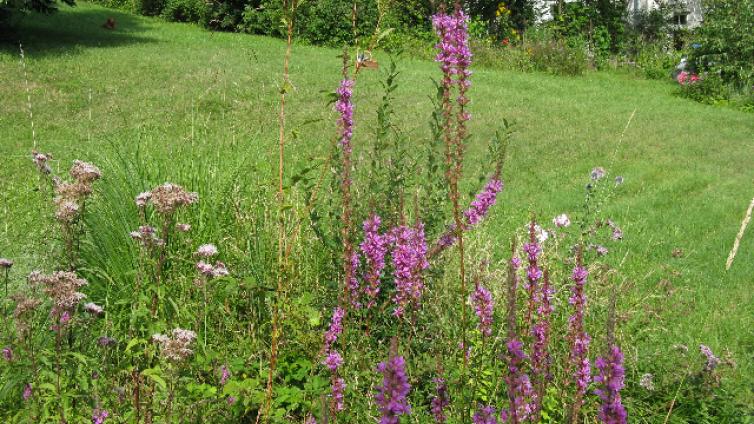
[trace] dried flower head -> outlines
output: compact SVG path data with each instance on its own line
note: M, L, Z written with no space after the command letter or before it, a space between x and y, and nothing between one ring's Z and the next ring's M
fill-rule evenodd
M72 223L78 218L80 209L78 204L75 201L64 200L56 203L58 207L55 215L58 220L64 223Z
M172 214L178 207L190 205L198 201L198 194L195 192L189 192L179 185L170 183L166 183L157 187L151 191L151 202L159 213L166 215Z
M78 292L78 289L88 284L86 280L78 277L75 273L64 271L57 271L52 274L45 275L38 272L34 272L29 276L29 280L32 285L39 285L44 286L44 291L53 301L54 307L61 315L63 311L71 309L77 305L80 301L87 297L85 294Z
M654 376L650 373L647 373L643 374L640 380L639 385L643 388L649 391L654 391L655 389L654 381L653 380Z
M100 170L94 165L90 163L84 162L79 160L75 160L73 165L70 171L70 175L78 182L86 184L90 184L97 179L101 178L102 174Z
M100 336L97 340L97 344L101 347L109 347L114 346L117 344L117 340L111 337L107 336Z
M144 208L152 197L152 193L150 192L143 192L141 193L135 197L135 204L140 208Z
M12 267L14 263L12 260L5 258L0 258L0 268L3 268L8 269Z
M172 338L161 334L154 334L151 339L161 345L161 353L164 358L171 361L179 362L184 360L191 356L194 352L188 347L192 344L196 337L196 333L190 330L175 328L172 333Z
M93 315L100 315L104 313L104 309L100 306L92 302L91 302L84 304L83 308L83 310Z
M188 232L192 229L190 224L180 223L177 224L176 225L176 230L179 232L184 232L182 233Z
M40 153L36 151L32 151L32 160L38 169L43 175L47 175L51 174L52 170L47 162L53 157L49 154Z
M606 176L606 172L604 168L600 167L594 167L590 174L591 179L596 181L597 180L604 178Z
M203 244L197 249L196 254L199 256L207 258L214 256L218 254L218 250L216 246L212 244Z

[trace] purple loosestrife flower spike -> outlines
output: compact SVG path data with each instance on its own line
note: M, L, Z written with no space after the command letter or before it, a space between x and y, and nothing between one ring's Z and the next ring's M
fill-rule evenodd
M396 305L394 315L400 317L408 306L412 304L416 307L421 299L424 287L422 273L429 265L426 257L427 253L423 224L419 223L415 228L403 225L394 228L389 232L393 242L392 259L394 270L394 280L396 288L396 293L393 299Z
M350 266L350 277L348 283L349 297L352 305L355 309L359 309L363 306L360 301L361 293L361 289L357 275L357 273L360 263L359 257L357 252L353 252L351 255L350 261L348 265Z
M572 278L574 284L569 302L574 307L574 312L569 318L569 334L572 343L570 355L569 367L572 372L573 377L576 387L576 398L572 408L572 420L577 419L583 397L586 392L587 386L591 378L591 365L588 357L588 353L590 338L583 327L583 323L587 299L584 291L584 287L587 279L588 273L587 269L581 265L581 253L579 252L577 258L577 265L573 271Z
M335 372L343 363L343 359L341 355L337 351L331 350L327 355L323 363L331 372Z
M536 395L528 376L523 370L527 357L523 351L523 343L515 339L510 339L507 344L508 374L506 377L506 382L508 386L508 392L510 408L506 413L509 416L512 423L518 423L526 421L534 410L532 404L536 399Z
M473 226L482 221L487 214L490 208L495 204L497 195L503 188L503 182L495 177L488 182L483 191L477 194L475 199L464 213L469 226Z
M700 349L701 354L706 358L705 371L709 372L715 369L720 363L720 359L713 354L712 350L708 346L701 344Z
M595 365L599 371L599 375L593 380L601 387L595 390L595 394L601 399L601 404L598 415L600 420L606 424L625 424L627 421L627 414L626 410L622 404L620 392L624 385L624 381L625 371L623 365L623 355L620 349L616 344L609 348L607 358L600 357L595 361Z
M331 322L329 328L325 334L324 350L327 354L330 351L333 345L337 340L338 336L342 333L343 329L342 321L345 315L345 310L340 307L336 307L333 311Z
M33 393L32 385L28 382L24 387L24 389L22 395L22 400L27 401L32 397Z
M331 392L331 394L333 401L333 407L335 411L342 411L344 408L344 394L346 386L344 379L339 377L333 377Z
M360 246L361 250L366 261L367 268L367 272L365 276L365 286L364 290L367 297L367 308L371 308L375 304L375 300L380 291L380 280L382 272L385 266L385 256L387 251L388 237L379 234L379 228L381 224L380 216L373 215L363 223L364 235L364 240Z
M496 409L492 406L480 406L473 416L471 421L475 424L499 424L496 416Z
M230 377L230 372L226 364L221 367L221 374L220 385L223 386L225 385Z
M444 378L440 378L438 377L433 380L436 386L436 395L431 400L431 412L435 420L435 424L444 424L446 421L445 408L449 407L450 401L447 384Z
M407 397L411 387L406 376L404 357L395 355L392 351L390 357L387 362L380 363L377 367L377 371L383 375L382 385L376 388L375 401L379 407L381 415L380 424L399 424L399 416L406 414L410 414L411 410Z
M13 352L11 348L9 347L4 347L2 350L2 354L3 358L7 361L12 361L13 359Z
M535 402L535 421L541 409L541 402L544 396L546 383L551 379L550 370L550 357L548 349L549 345L551 323L550 319L553 308L551 302L553 291L550 285L549 277L549 273L545 271L540 297L540 303L538 307L538 320L532 329L533 342L532 353L532 368L533 378L536 385L537 398Z
M466 219L463 230L467 231L482 221L486 216L493 205L495 205L498 193L502 191L503 187L503 182L497 177L493 177L486 185L482 191L476 195L475 199L467 210L463 212ZM433 250L432 255L436 254L445 249L453 245L457 241L456 232L456 224L451 224L439 238Z
M92 419L92 423L95 424L103 424L108 417L110 413L106 410L100 409L101 408L96 408L93 412Z
M354 107L351 100L354 81L347 79L343 79L339 87L336 91L338 99L335 104L335 109L340 115L338 122L340 129L340 145L346 154L350 154L352 149L351 142L353 134L353 127L354 123L353 116Z
M477 286L472 296L472 300L475 308L475 312L479 320L479 329L483 336L488 337L492 335L492 326L494 302L490 291L478 283Z
M523 249L527 256L529 264L526 271L527 279L526 289L529 295L529 300L525 323L527 331L532 321L532 316L539 301L540 294L538 288L538 284L543 275L542 271L538 266L538 258L542 251L542 247L538 244L536 234L536 222L532 220L529 226L530 242L523 245Z

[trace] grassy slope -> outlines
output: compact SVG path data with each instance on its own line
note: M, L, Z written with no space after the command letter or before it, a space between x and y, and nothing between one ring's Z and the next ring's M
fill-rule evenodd
M523 223L531 209L546 217L579 208L585 176L593 166L602 165L626 177L623 193L611 207L612 214L624 227L625 273L637 284L627 308L644 313L642 296L659 295L668 317L662 325L647 327L647 342L662 342L657 349L641 346L640 353L662 352L674 343L708 344L716 351L731 349L738 362L742 395L751 401L754 309L754 228L745 237L732 271L724 272L724 263L748 203L754 195L754 115L708 107L676 97L670 84L599 73L577 78L480 70L474 76L471 132L476 136L469 165L476 177L482 144L506 117L517 122L517 133L506 172L506 191L486 231L500 243L508 238L506 230ZM49 17L33 17L22 23L21 32L27 55L27 65L38 143L43 151L55 152L63 168L75 157L88 158L131 144L143 146L145 155L160 158L161 173L169 177L171 160L201 161L207 154L217 158L243 150L255 152L261 172L271 167L276 131L276 91L284 44L278 40L235 34L213 34L188 25L169 24L83 4ZM15 45L4 43L0 49L0 155L4 159L0 172L0 256L14 256L26 270L45 252L41 230L34 223L40 202L33 188L34 175L27 156L32 146L23 77ZM338 51L297 45L294 50L291 75L297 90L290 98L289 121L302 131L290 159L299 164L322 152L333 134L332 114L320 91L334 89L339 78ZM404 60L396 108L403 126L415 141L426 137L431 81L438 74L433 63ZM372 121L379 92L379 73L363 73L357 93L358 121ZM111 33L100 28L107 16L115 16L119 28ZM676 291L665 299L660 281L669 280ZM618 138L634 108L637 112L620 145ZM670 254L678 247L684 252L678 259ZM303 121L321 119L302 127Z

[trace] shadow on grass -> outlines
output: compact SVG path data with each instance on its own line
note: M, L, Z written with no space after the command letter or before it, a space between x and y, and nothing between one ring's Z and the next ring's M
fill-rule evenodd
M145 25L145 21L133 15L120 11L84 5L83 7L61 7L60 11L50 14L31 13L19 19L12 29L0 36L0 53L19 54L19 42L23 43L26 54L30 57L39 57L45 55L59 55L75 53L87 48L109 47L140 43L158 42L157 40L140 34L150 29L149 24ZM110 30L102 27L109 18L115 19L115 29Z

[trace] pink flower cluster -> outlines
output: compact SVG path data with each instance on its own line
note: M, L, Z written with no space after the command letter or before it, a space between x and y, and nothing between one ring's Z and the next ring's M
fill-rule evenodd
M429 265L426 256L427 250L423 224L419 223L415 228L403 225L391 229L390 236L393 244L392 259L394 270L394 278L396 293L393 299L396 305L393 315L401 316L409 305L417 306L421 298L424 287L422 273Z

